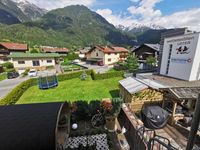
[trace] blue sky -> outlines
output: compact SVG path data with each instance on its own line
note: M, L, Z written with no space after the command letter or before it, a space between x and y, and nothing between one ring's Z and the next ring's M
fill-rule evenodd
M141 25L147 25L154 24L166 28L183 27L187 27L193 30L200 31L200 0L26 0L37 5L38 6L49 10L57 8L61 8L66 6L78 4L88 6L91 10L95 11L104 17L108 21L116 26L121 25L128 27L134 24ZM17 1L26 1L24 0L14 0Z

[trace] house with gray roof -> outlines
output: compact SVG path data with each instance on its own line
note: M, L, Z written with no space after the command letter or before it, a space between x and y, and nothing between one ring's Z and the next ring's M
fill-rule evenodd
M148 57L151 57L149 56L156 58L156 60L157 60L159 54L160 46L159 44L143 44L132 51L133 55L134 55L138 58L140 65L140 69L142 69L146 70L151 69L151 65L150 67L146 62ZM156 61L155 66L157 65L157 63Z

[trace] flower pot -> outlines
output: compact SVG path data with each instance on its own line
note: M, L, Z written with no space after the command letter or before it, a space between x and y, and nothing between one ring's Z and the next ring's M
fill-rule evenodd
M116 128L116 116L105 116L106 123L105 128L110 132L114 132Z

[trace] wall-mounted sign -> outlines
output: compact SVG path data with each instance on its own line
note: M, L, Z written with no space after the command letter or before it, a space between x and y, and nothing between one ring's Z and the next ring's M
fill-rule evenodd
M185 59L172 58L171 61L173 63L179 63L184 64L193 62L192 61L192 59L191 58Z

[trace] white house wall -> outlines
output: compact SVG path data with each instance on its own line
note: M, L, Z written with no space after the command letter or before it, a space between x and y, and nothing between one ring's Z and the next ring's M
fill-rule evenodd
M26 59L22 58L16 58L18 59L14 58L16 59L12 59L12 62L14 66L14 68L18 69L31 68L44 67L51 66L55 66L55 59L53 58L42 58L38 59L34 58L28 59L27 57ZM40 64L40 66L33 66L33 61L37 61L38 60ZM25 61L25 64L19 64L18 61ZM51 63L47 63L47 60L52 60L52 61Z
M200 50L198 47L200 46L199 41L199 33L194 33L196 34L191 34L180 36L173 37L169 38L166 38L164 42L163 55L162 59L161 66L160 74L172 77L190 81L198 79L197 78L197 74L199 66L200 60L199 58L200 54ZM166 74L167 67L169 54L170 46L170 45L174 46L172 48L170 62L169 60L168 74ZM184 49L185 45L188 49L187 51L178 51L179 48Z
M105 58L104 63L106 65L110 65L115 63L119 61L120 54L118 53L112 53L109 55L110 54L105 54ZM109 62L109 60L110 60L110 61Z

